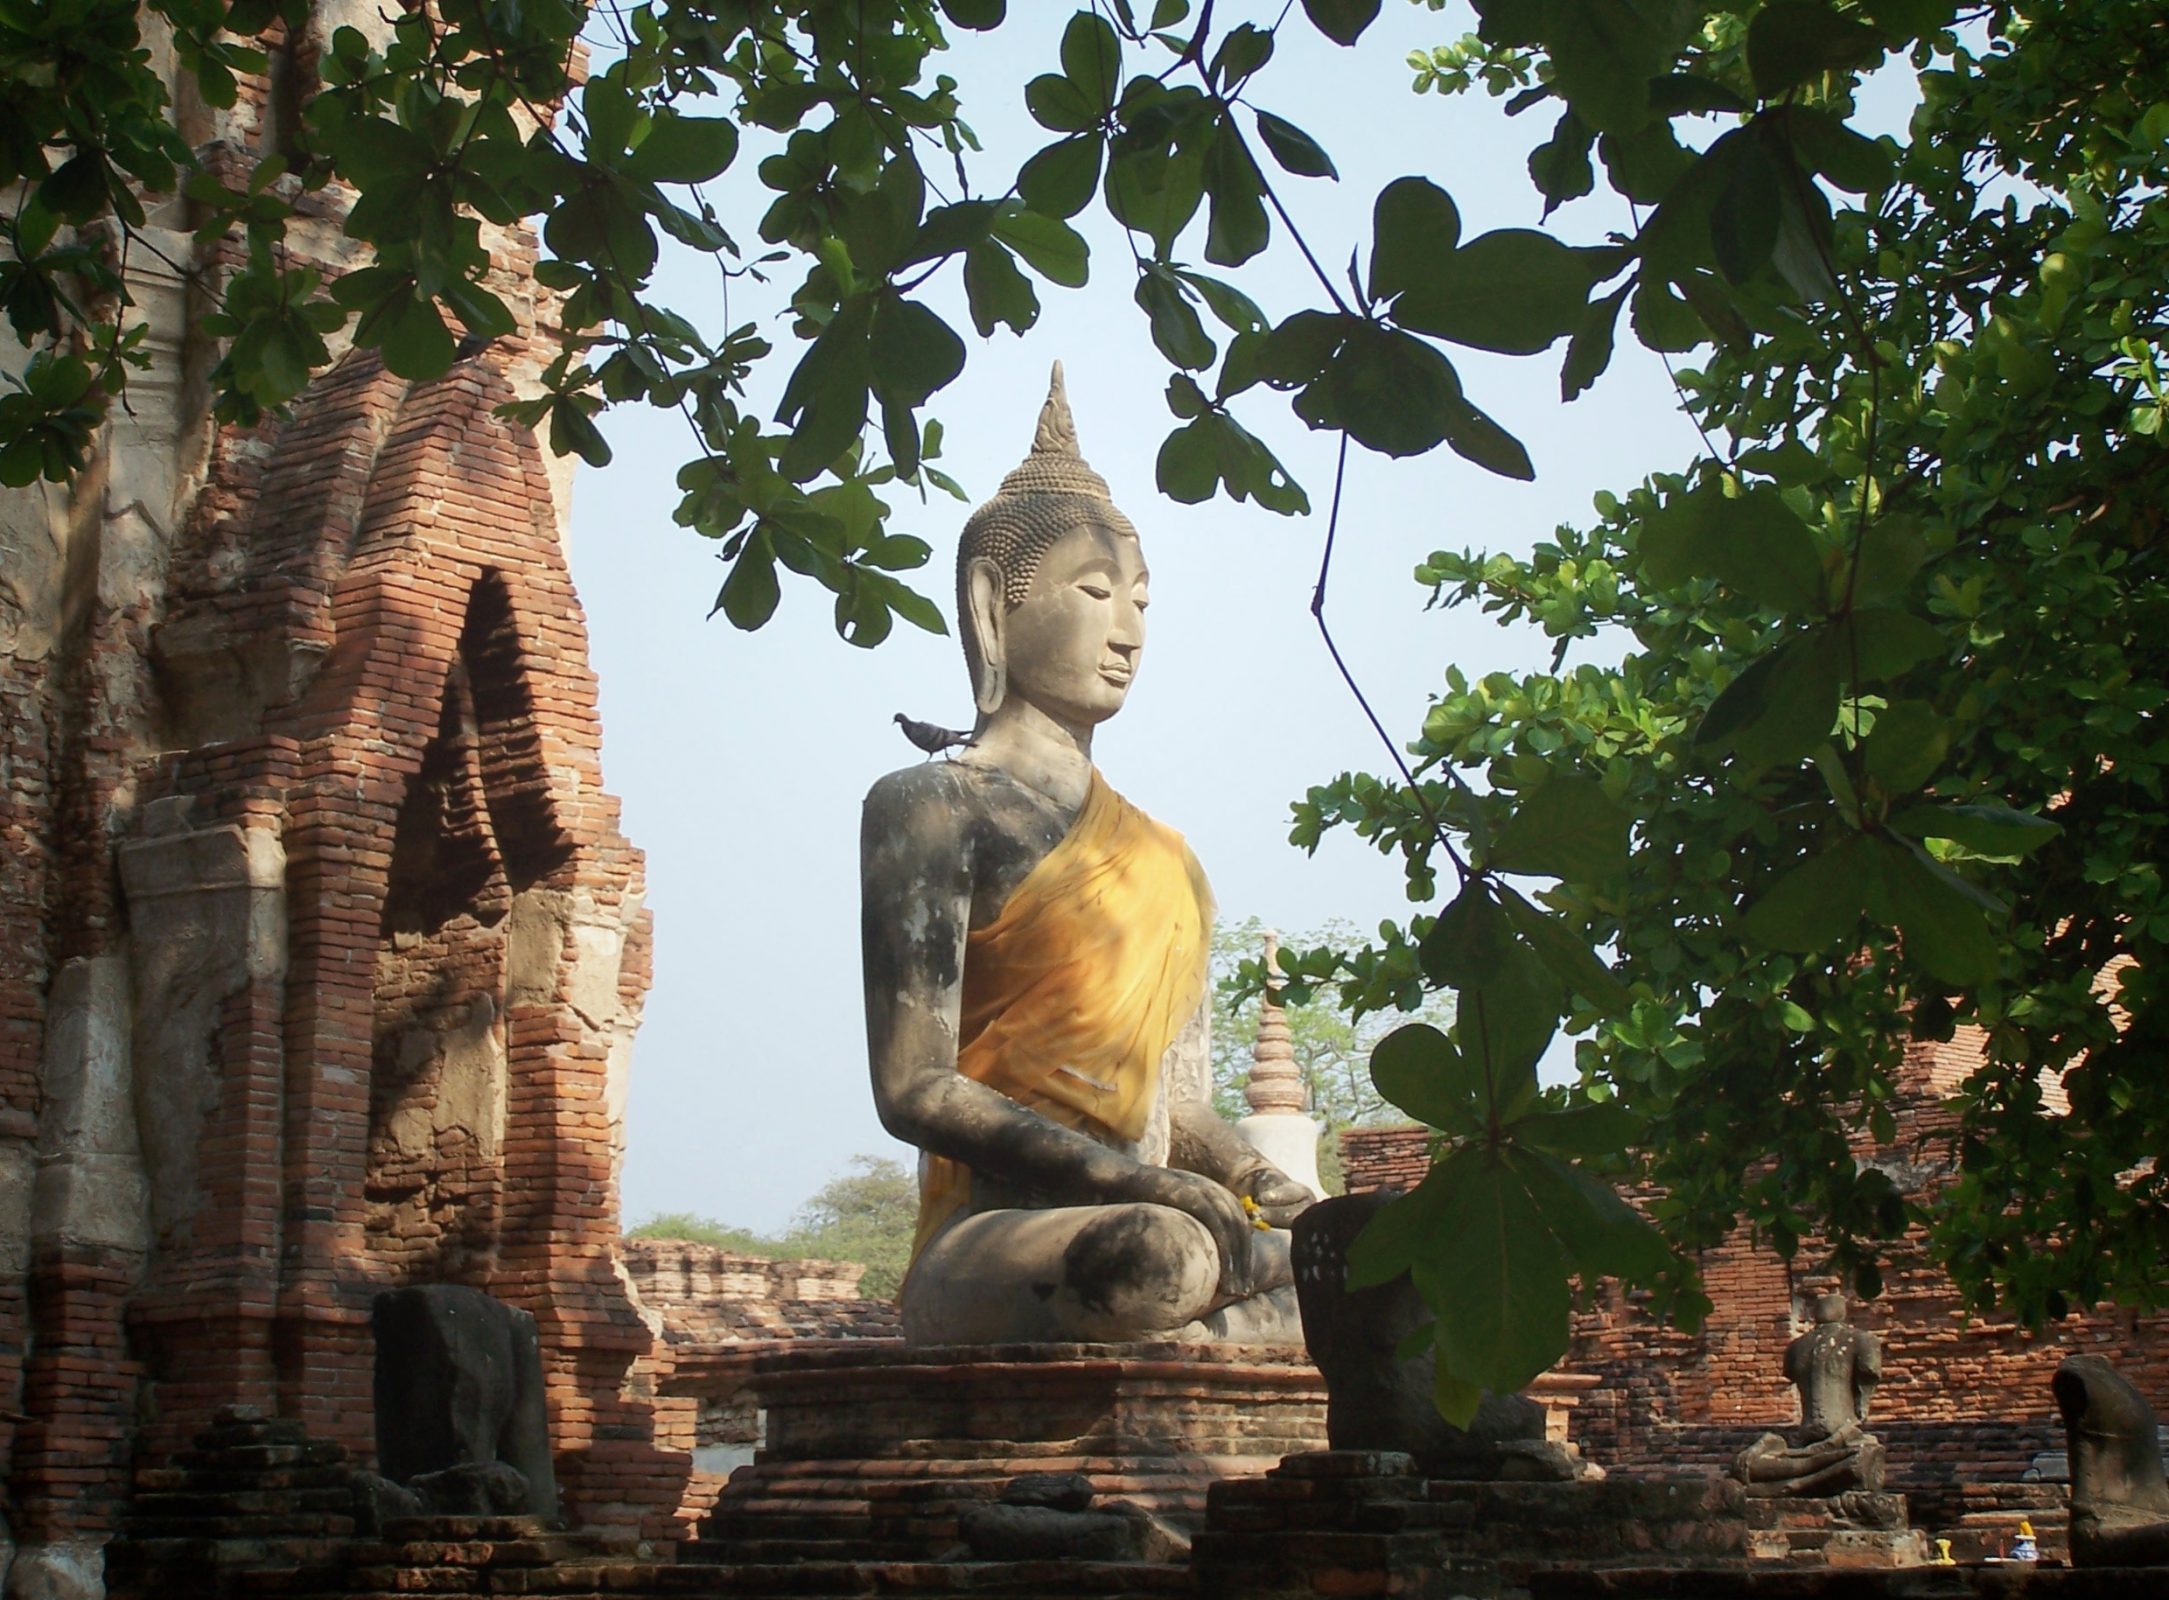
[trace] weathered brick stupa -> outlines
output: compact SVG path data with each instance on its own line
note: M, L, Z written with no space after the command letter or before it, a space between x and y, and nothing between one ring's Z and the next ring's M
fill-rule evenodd
M198 378L217 354L198 326L209 301L142 248L126 258L154 357L73 486L39 485L0 496L0 753L8 775L0 890L0 1445L19 1590L37 1572L90 1585L136 1469L171 1454L229 1406L255 1407L367 1458L371 1443L369 1300L380 1288L433 1281L473 1285L538 1318L560 1484L576 1520L632 1525L642 1505L673 1506L686 1462L654 1451L649 1403L627 1396L626 1372L652 1344L616 1257L618 1169L628 1054L650 972L642 865L601 785L595 685L564 554L568 473L497 412L556 351L552 301L532 282L533 237L495 229L493 288L520 326L426 384L396 378L371 353L347 353L282 417L250 429L213 423ZM244 183L336 26L386 33L375 5L322 0L299 33L269 35L273 75L245 81L231 111L206 110L176 87L186 134L230 185ZM293 260L336 274L362 259L340 231L346 192L303 193L287 178ZM236 246L195 244L179 205L153 199L149 242L214 284Z

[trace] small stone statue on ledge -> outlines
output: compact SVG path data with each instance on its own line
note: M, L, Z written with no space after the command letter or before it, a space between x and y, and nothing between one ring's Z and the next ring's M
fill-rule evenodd
M1873 1390L1881 1378L1882 1348L1878 1336L1847 1323L1845 1297L1832 1292L1816 1300L1815 1326L1789 1344L1784 1359L1785 1376L1799 1389L1803 1409L1799 1444L1789 1444L1780 1433L1766 1433L1736 1458L1732 1473L1753 1497L1833 1497L1855 1491L1879 1493L1883 1485L1884 1449L1864 1427Z
M2075 1565L2169 1566L2169 1481L2165 1481L2159 1428L2152 1408L2141 1393L2099 1356L2077 1355L2062 1362L2051 1383L2066 1428L2071 1477L2071 1550Z
M1136 531L1081 456L1057 366L1030 455L966 522L957 558L960 627L978 715L967 745L950 761L915 764L877 780L865 802L862 847L862 952L873 1090L884 1126L921 1150L919 1227L899 1307L906 1338L923 1343L1192 1341L1299 1342L1285 1226L1313 1197L1264 1159L1212 1108L1207 1058L1209 887L1181 836L1122 799L1092 763L1093 730L1123 707L1141 657L1149 577Z

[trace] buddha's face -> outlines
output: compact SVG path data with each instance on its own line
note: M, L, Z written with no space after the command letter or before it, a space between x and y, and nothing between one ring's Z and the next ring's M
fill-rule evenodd
M1045 553L1025 598L1003 621L1008 693L1065 722L1095 724L1113 716L1124 703L1141 655L1149 577L1137 539L1100 524L1086 524L1066 534Z

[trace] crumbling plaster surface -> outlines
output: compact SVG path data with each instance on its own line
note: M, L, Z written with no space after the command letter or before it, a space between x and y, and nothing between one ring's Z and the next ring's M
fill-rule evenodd
M219 1090L216 1041L222 1003L252 983L283 980L287 959L284 849L271 829L229 826L157 834L123 844L118 855L129 902L137 1015L133 1038L137 1063L135 1101L148 1168L152 1214L159 1239L170 1242L183 1234L201 1199L197 1179L198 1144L205 1120L217 1106ZM184 804L164 800L151 807L150 826L179 822L186 814Z
M130 1044L132 1009L127 959L117 954L72 960L63 966L52 987L47 1020L43 1103L37 1147L32 1233L35 1244L104 1247L140 1258L149 1245L148 1190L136 1111Z
M23 1546L16 1553L7 1576L7 1600L105 1600L104 1547L101 1541L57 1541Z

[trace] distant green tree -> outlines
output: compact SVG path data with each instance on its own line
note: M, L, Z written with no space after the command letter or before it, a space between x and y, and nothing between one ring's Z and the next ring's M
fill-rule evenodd
M899 1289L909 1261L918 1208L917 1184L912 1174L896 1160L865 1155L853 1156L846 1172L830 1180L798 1209L782 1242L788 1255L858 1262L867 1266L861 1290L868 1298L892 1299Z
M779 1252L776 1241L742 1228L730 1226L692 1212L669 1212L655 1215L627 1230L628 1237L661 1239L698 1243L754 1255L773 1256Z
M1395 1010L1353 1021L1322 992L1297 1004L1283 1004L1294 1055L1310 1097L1310 1110L1322 1125L1319 1172L1329 1194L1344 1192L1338 1134L1348 1127L1407 1122L1407 1115L1382 1098L1371 1081L1367 1059L1378 1040L1409 1017ZM1215 924L1212 946L1212 1067L1215 1105L1231 1121L1249 1113L1243 1091L1252 1065L1259 1021L1265 924L1254 915L1239 922ZM1301 961L1311 954L1354 949L1364 943L1364 934L1352 924L1338 920L1284 937L1284 963ZM1452 994L1411 987L1410 998L1419 1000L1412 1017L1445 1028L1452 1022Z
M687 1240L773 1259L822 1259L863 1264L861 1292L873 1300L894 1298L908 1265L917 1212L917 1188L913 1176L896 1160L862 1154L851 1158L848 1171L829 1180L798 1208L782 1235L766 1235L688 1212L661 1213L628 1230L629 1237Z

